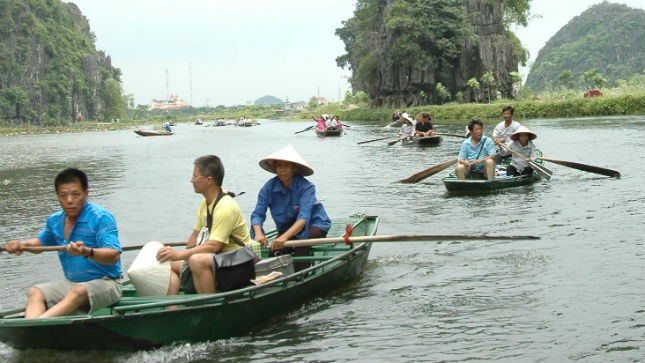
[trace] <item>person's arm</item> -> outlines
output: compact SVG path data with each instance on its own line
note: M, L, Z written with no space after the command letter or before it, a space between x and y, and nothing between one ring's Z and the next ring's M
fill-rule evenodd
M278 250L283 249L284 243L300 232L306 227L306 223L304 219L298 219L288 230L273 240L271 246L271 250Z
M271 184L269 180L261 189L258 194L256 205L251 215L250 219L252 238L257 241L263 246L266 246L268 242L264 233L263 224L266 219L266 212L271 204L270 197L270 192Z
M24 251L23 247L37 247L42 246L41 240L36 237L31 239L21 241L17 240L11 240L7 242L5 246L5 250L9 253L15 254L16 255L20 255ZM41 252L35 251L29 251L36 254Z
M467 158L467 145L466 143L470 142L470 138L464 141L461 146L460 151L458 158L458 163L465 166L466 167L470 167L471 164Z
M66 252L73 256L82 256L93 261L103 264L108 265L115 264L119 260L120 256L120 252L114 248L108 247L89 247L85 246L84 242L80 241L71 242L67 245Z

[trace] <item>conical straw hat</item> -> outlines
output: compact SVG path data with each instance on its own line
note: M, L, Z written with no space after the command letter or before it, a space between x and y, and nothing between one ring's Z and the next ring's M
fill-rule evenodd
M288 145L264 158L258 164L265 170L275 174L275 161L286 161L291 162L299 166L298 170L295 172L303 176L313 175L314 171L299 154L291 144Z
M525 126L520 126L511 136L512 141L513 140L517 140L519 138L519 134L524 133L528 133L530 138L528 139L533 140L537 138L537 134L536 134Z

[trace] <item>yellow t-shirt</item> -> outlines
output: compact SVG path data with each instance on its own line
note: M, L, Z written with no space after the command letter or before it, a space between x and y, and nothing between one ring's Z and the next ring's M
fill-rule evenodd
M244 218L238 205L234 199L228 195L224 195L220 200L213 211L212 220L212 224L208 240L220 242L225 244L221 252L227 252L241 247L230 238L231 233L245 244L249 244L251 241L250 235ZM210 211L215 201L207 206L205 197L200 204L197 213L197 220L195 226L195 230L199 232L202 228L207 226L207 207Z

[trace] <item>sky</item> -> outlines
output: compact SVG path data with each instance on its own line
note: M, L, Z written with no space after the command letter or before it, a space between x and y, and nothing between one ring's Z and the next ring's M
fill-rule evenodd
M88 19L96 40L95 47L111 57L112 65L120 69L124 93L134 95L135 104L148 104L154 99L165 99L170 95L175 95L196 107L209 107L251 104L258 98L268 95L274 96L284 101L306 101L315 96L321 96L331 101L339 101L350 88L347 79L352 73L337 66L335 59L345 53L344 44L335 34L335 30L342 26L342 22L352 17L355 7L354 0L111 0L72 0ZM527 28L517 27L512 28L531 55L529 65L537 56L539 51L556 32L573 18L601 0L532 0L531 17ZM616 0L609 2L625 4L634 8L645 9L645 0ZM519 71L525 75L529 68L523 68Z

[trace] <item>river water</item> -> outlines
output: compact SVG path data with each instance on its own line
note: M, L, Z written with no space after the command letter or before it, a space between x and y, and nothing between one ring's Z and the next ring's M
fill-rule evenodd
M252 211L258 190L271 175L257 166L260 159L291 142L316 172L310 178L317 186L317 193L331 217L362 213L381 216L379 234L500 234L541 236L540 240L467 240L456 242L375 242L363 276L329 295L319 296L243 337L192 345L184 344L137 352L82 352L16 351L0 343L0 362L238 362L626 362L645 362L645 187L645 117L544 119L518 120L539 134L535 142L545 156L619 170L623 177L614 179L550 163L546 164L554 173L552 180L486 195L455 196L447 193L441 181L447 170L416 184L392 183L457 155L461 139L447 136L439 147L387 146L387 140L358 145L357 142L395 134L396 129L348 122L352 127L340 138L317 138L312 130L294 135L312 123L263 120L255 127L177 125L172 137L139 137L130 130L89 133L0 137L0 241L34 236L42 228L45 218L58 208L52 184L55 174L71 165L85 170L90 178L90 199L110 209L116 217L123 245L138 245L150 240L179 241L190 235L200 197L189 184L195 157L214 153L223 159L226 170L224 187L242 195L236 198L246 216ZM0 255L0 309L23 305L27 288L36 282L62 277L57 257L49 252L38 255ZM136 256L135 251L123 253L124 270ZM462 133L463 127L439 127L442 132ZM484 127L488 135L494 125L490 120Z

